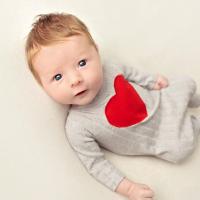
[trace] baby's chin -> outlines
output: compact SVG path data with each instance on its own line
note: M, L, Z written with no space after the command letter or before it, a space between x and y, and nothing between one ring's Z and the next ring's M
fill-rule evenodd
M90 104L93 100L94 100L95 96L93 97L87 98L80 100L82 101L74 102L73 105L75 105L82 106Z

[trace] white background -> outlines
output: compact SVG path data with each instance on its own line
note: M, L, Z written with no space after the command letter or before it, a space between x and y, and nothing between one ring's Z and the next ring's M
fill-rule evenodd
M0 63L0 122L1 126L0 137L0 199L5 200L108 200L120 200L125 198L109 190L99 183L88 174L75 155L67 142L65 135L64 125L67 112L67 108L57 104L47 96L37 84L28 70L25 60L24 51L25 38L30 29L36 15L51 12L68 12L76 15L86 23L99 46L103 56L112 59L116 59L128 64L136 66L150 72L158 72L170 77L181 73L191 75L200 86L200 58L199 54L200 44L200 5L199 1L191 0L186 1L182 0L126 0L122 1L110 0L59 0L55 1L39 0L25 0L11 1L1 0L0 13ZM197 200L200 196L200 146L198 146L194 153L183 163L176 165L154 158L144 157L124 157L106 152L106 156L131 179L148 185L154 189L157 200Z

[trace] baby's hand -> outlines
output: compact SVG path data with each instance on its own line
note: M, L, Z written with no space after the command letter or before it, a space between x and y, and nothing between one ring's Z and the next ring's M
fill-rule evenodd
M116 192L125 196L129 198L129 200L153 200L154 193L153 192L147 185L137 183L132 181L125 177L120 183L117 188L116 191Z
M161 75L158 75L157 81L156 82L153 88L153 90L159 90L168 86L169 82L168 84L168 79L165 77Z
M137 183L133 183L130 188L128 192L128 198L131 200L153 200L154 193L153 192L147 185Z

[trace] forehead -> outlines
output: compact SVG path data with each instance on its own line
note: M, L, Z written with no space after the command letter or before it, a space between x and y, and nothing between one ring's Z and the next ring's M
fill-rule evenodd
M79 35L77 36L72 36L63 41L53 44L49 46L42 46L38 53L36 55L33 60L34 69L41 75L45 73L51 69L53 67L59 66L63 64L67 61L69 62L72 61L82 54L87 53L91 47L92 46L87 37L85 36Z

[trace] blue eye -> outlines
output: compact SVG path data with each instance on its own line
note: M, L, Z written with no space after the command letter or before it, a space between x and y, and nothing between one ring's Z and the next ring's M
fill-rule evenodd
M84 59L80 61L79 62L79 66L82 67L86 65L86 60Z
M57 81L61 79L62 75L60 74L56 74L54 77L55 80Z

